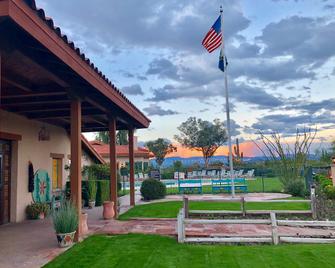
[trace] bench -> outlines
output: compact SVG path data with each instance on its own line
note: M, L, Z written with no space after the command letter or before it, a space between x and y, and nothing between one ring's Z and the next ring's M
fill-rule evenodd
M212 189L212 193L217 192L226 191L231 192L232 186L231 187L232 182L231 179L212 179L211 182ZM239 190L245 192L247 192L247 186L246 179L244 178L238 178L234 179L234 186L235 190Z
M183 180L179 180L178 183L178 187L179 193L191 192L192 193L196 192L200 194L202 193L202 183L201 179L187 179Z

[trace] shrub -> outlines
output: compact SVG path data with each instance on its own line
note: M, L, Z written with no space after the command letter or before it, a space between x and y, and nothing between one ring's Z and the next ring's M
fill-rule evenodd
M47 216L50 210L50 208L48 204L46 203L32 203L26 207L26 212L28 219L38 219L40 214L43 213L44 213L45 216Z
M143 181L141 186L140 191L145 201L146 200L150 200L164 198L166 194L166 185L161 182L155 179L147 179Z
M318 220L335 220L335 212L334 214L335 208L335 200L330 199L320 185L320 183L316 183L316 208L317 216ZM329 186L325 187L328 188Z
M305 193L305 185L303 181L301 180L293 180L291 181L285 185L285 192L286 192L294 196L298 196L303 197Z
M325 194L328 200L329 199L335 200L335 187L331 185L328 185L323 188Z
M95 201L96 197L97 190L97 186L96 181L92 180L89 180L88 183L88 195L89 201Z
M53 217L53 223L56 233L61 234L74 232L77 229L79 220L78 219L78 213L76 208L70 201L66 201L61 204L61 206L56 210L54 210L52 215Z
M104 201L106 201L110 199L110 182L107 180L99 180L98 182L97 180L97 185L96 202L95 206L100 206L102 205Z
M88 190L88 181L82 181L82 199L84 202L84 206L88 206L89 197ZM67 181L66 184L65 189L65 193L66 199L70 199L71 192L70 185L70 181Z

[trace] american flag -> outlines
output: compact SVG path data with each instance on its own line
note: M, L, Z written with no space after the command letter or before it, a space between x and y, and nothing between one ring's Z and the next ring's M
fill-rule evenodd
M202 44L209 53L213 52L216 49L222 44L222 40L221 23L221 15L220 15L204 38L202 42Z

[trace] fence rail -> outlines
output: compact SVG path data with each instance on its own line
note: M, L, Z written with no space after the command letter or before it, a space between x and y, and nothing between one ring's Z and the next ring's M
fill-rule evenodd
M215 210L189 210L189 201L187 197L184 198L183 208L179 211L177 219L177 226L178 242L183 243L271 243L275 245L282 243L335 243L335 221L315 221L293 220L277 220L276 214L299 214L299 213L315 215L315 209L313 212L313 198L310 200L284 200L287 202L311 202L311 210L296 211L286 210L245 210L245 198L225 199L212 199L207 201L214 202L231 202L232 200L241 203L241 211L235 211L223 210L219 211ZM268 234L253 234L249 235L227 234L219 234L214 236L204 237L186 237L186 224L256 224L271 225L271 232ZM311 227L330 228L334 231L326 235L312 234L302 236L298 234L280 233L278 231L278 226ZM269 219L199 219L189 218L190 214L196 215L199 214L212 214L217 215L221 214L236 215L259 214L269 214ZM193 200L196 202L201 200Z

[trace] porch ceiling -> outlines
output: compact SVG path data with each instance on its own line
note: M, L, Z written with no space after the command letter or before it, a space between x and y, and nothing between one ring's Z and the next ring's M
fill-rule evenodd
M28 9L27 13L22 12L21 16L33 17L34 13L23 1L15 0L0 0L0 35L1 83L0 108L25 116L29 118L60 126L70 130L70 104L71 98L80 98L82 102L82 132L108 130L108 117L113 115L117 120L117 129L140 128L147 128L151 122L112 85L93 70L95 77L91 80L92 72L85 75L79 71L88 64L79 57L80 62L74 61L66 55L56 55L52 50L51 44L65 43L62 39L56 40L49 33L50 41L42 37L39 41L28 31L17 17L16 10L10 5L16 5L24 9ZM45 22L37 16L36 20L42 25L36 25L36 30L44 30ZM49 41L50 47L45 46ZM8 8L4 3L9 4Z

